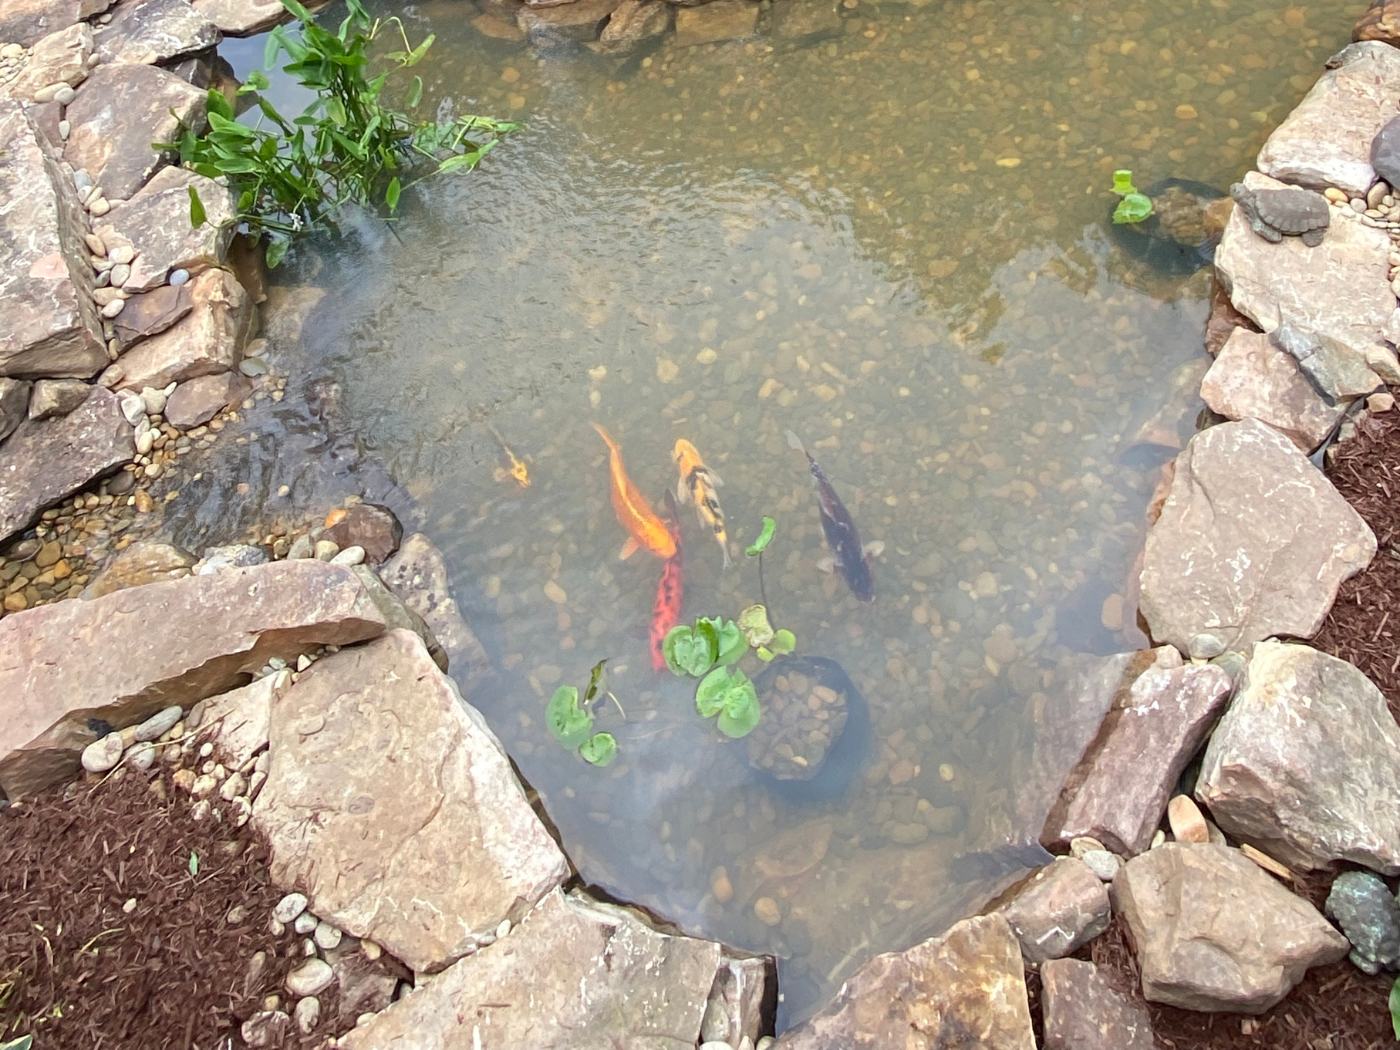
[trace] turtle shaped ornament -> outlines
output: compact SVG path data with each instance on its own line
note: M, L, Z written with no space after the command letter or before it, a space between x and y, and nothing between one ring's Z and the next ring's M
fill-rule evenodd
M1326 198L1314 191L1297 188L1249 189L1242 183L1235 183L1231 189L1231 195L1242 210L1254 232L1271 243L1279 243L1287 236L1297 236L1309 247L1319 246L1330 223L1330 210Z

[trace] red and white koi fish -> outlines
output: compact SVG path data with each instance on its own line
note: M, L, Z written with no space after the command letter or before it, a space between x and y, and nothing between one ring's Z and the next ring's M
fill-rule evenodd
M666 521L675 545L675 552L664 564L656 593L649 633L652 665L655 670L665 670L667 665L663 653L664 638L681 620L683 605L684 581L682 544L677 511L673 498L668 491L665 495L668 516Z

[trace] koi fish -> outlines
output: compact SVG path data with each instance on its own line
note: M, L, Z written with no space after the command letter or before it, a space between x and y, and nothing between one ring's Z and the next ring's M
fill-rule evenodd
M527 465L521 460L517 456L494 426L488 422L486 426L501 448L504 457L508 465L504 468L498 467L495 474L496 480L504 480L508 478L513 478L521 488L530 488L531 481Z
M666 560L676 554L676 544L667 526L657 515L643 495L638 491L626 473L619 447L603 427L594 422L593 426L608 447L610 464L611 498L615 514L629 536L619 555L622 560L629 558L641 547L660 557Z
M695 446L685 439L680 439L674 444L673 457L680 474L675 496L681 503L694 502L700 522L713 533L723 552L723 567L727 568L730 562L724 513L715 490L723 483L721 478L704 464Z
M653 668L658 671L665 670L667 665L663 653L663 643L667 634L680 622L683 604L683 559L681 537L675 501L669 492L664 493L667 506L667 525L676 547L674 555L665 561L657 587L649 633Z
M798 437L789 430L786 437L791 448L801 452L807 458L810 470L818 491L820 518L826 542L832 553L832 562L839 571L852 592L861 602L874 601L875 591L869 560L883 551L883 544L878 542L862 546L855 523L823 469L807 451Z

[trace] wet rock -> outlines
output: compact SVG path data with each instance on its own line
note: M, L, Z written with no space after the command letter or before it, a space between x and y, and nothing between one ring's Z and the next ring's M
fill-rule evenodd
M1274 245L1254 235L1243 215L1237 212L1230 220L1216 254L1216 269L1235 307L1267 333L1286 323L1302 326L1352 349L1363 361L1368 348L1383 345L1380 334L1396 309L1396 298L1389 285L1387 259L1391 244L1385 231L1366 226L1353 213L1339 212L1322 245L1311 249L1292 237ZM1281 184L1252 171L1244 179L1250 189L1283 188Z
M1040 871L999 911L1007 919L1020 944L1023 958L1033 965L1068 955L1106 930L1111 916L1108 892L1104 884L1082 860L1062 856Z
M1400 47L1400 0L1371 0L1370 6L1359 18L1354 27L1352 37L1354 41L1374 40Z
M18 426L0 448L0 541L33 524L43 510L135 458L133 434L122 415L115 394L95 386L81 406L67 415L39 420L28 420Z
M192 6L198 14L212 22L224 35L236 37L256 35L290 19L291 15L279 0L192 0ZM311 11L322 7L325 3L311 3L306 5Z
M101 369L107 359L96 308L90 299L86 249L80 236L87 226L73 188L41 145L35 128L19 103L0 99L0 140L7 144L0 156L0 301L5 302L5 322L0 328L0 377L90 377Z
M191 283L191 313L169 329L147 339L125 353L101 374L100 383L110 388L138 390L147 386L162 388L170 383L235 369L255 314L246 294L230 272L213 268L195 277Z
M85 402L92 388L88 383L75 379L56 379L52 380L37 380L33 385L28 401L27 414L29 419L45 419L68 414ZM0 391L6 381L0 379ZM0 432L5 428L0 421ZM3 393L0 393L0 402L3 402ZM5 415L0 409L0 419Z
M183 268L193 274L220 264L232 239L235 202L229 188L187 169L169 167L161 169L129 200L113 207L96 231L108 247L129 245L137 249L122 287L131 293L164 287L170 271ZM206 211L208 224L196 228L189 222L190 190L194 189Z
M1211 410L1228 419L1255 418L1267 423L1286 435L1306 453L1318 447L1345 412L1346 403L1330 403L1321 396L1290 354L1274 346L1267 335L1237 328L1226 342L1201 383L1201 396Z
M1093 963L1069 959L1048 961L1041 969L1044 1034L1043 1050L1153 1050L1155 1044L1149 1015L1142 1006L1115 990Z
M283 562L202 577L195 576L123 590L92 600L59 602L0 620L0 695L13 699L0 726L0 786L14 799L72 776L80 752L96 735L93 725L127 726L170 704L186 705L229 688L275 656L284 659L324 644L348 644L378 635L384 624L353 571L313 562ZM106 657L121 652L120 661Z
M1141 584L1141 611L1154 637L1188 651L1195 635L1212 632L1230 649L1242 649L1270 635L1310 636L1319 628L1341 582L1368 565L1377 547L1371 530L1291 441L1264 423L1247 420L1218 425L1196 435L1176 462L1176 470L1162 514L1148 534Z
M1003 915L993 914L963 920L944 934L899 953L887 953L872 958L845 982L831 1002L812 1018L781 1036L774 1050L885 1050L898 1046L930 1050L974 1045L991 1050L1034 1050L1021 955L1015 936Z
M149 65L101 64L92 72L75 102L67 107L66 116L73 127L63 153L73 168L84 168L110 199L129 199L153 173L166 163L150 143L174 141L181 122L202 128L206 94L167 71Z
M31 400L30 383L26 381L6 378L0 378L0 441L13 432L26 417ZM86 384L79 384L84 386L83 395L85 400L87 391Z
M465 958L341 1038L344 1050L362 1050L397 1045L443 1050L461 1045L460 1016L479 1018L483 1045L551 1050L611 1050L615 1047L693 1047L697 1042L707 995L724 954L717 943L657 932L630 911L555 891L546 896L509 937Z
M279 884L307 886L316 913L356 937L370 937L416 971L439 969L479 945L504 917L514 919L568 876L568 862L532 810L497 739L432 662L418 637L397 629L374 643L328 656L316 662L272 709L269 775L253 817L272 843L272 873ZM304 559L284 565L315 566L324 564ZM367 857L364 842L377 843Z
M1065 845L1078 836L1092 836L1114 852L1131 855L1147 849L1179 776L1200 747L1226 702L1232 686L1228 674L1216 667L1196 665L1146 669L1116 696L1095 738L1067 779L1040 838L1047 844Z
M415 613L422 618L446 652L450 671L464 688L469 687L473 677L492 674L493 668L484 648L462 616L450 592L445 561L440 551L422 533L414 533L404 540L398 552L383 565L380 575L385 584Z
M103 62L132 63L156 63L213 47L219 42L220 34L214 24L192 6L188 0L128 0L118 6L110 23L98 31L96 38L97 51Z
M663 0L623 0L613 12L598 38L606 50L616 52L627 51L667 33L670 29L672 7Z
M758 1040L764 1031L771 1030L771 1020L776 998L777 983L774 962L767 957L735 958L726 955L722 958L711 988L702 1019L700 1036L703 1041L720 1041L736 1047L746 1038L751 1042Z
M1382 880L1370 872L1346 871L1337 876L1330 890L1323 911L1338 924L1352 946L1349 957L1353 963L1365 972L1376 975L1382 969L1400 969L1400 905Z
M183 430L202 425L226 408L240 404L251 392L253 386L247 378L236 372L224 372L196 377L178 385L167 403L165 414L167 421L173 426Z
M189 729L197 732L199 741L212 743L228 768L240 768L268 744L271 707L290 685L290 675L269 675L244 686L212 697L198 705L187 724Z
M1372 140L1394 113L1394 98L1400 94L1400 52L1376 41L1351 44L1334 57L1313 88L1268 139L1258 157L1257 166L1266 176L1318 190L1334 185L1353 196L1364 195L1377 176L1369 160Z
M84 17L79 0L8 0L0 10L0 40L18 43L27 47L32 46L49 34L60 31L78 22Z
M115 332L124 349L128 350L143 339L166 330L187 315L191 308L190 285L177 287L166 285L148 292L132 295L126 301L126 306L113 322Z
M1344 661L1302 645L1268 641L1255 646L1241 690L1212 736L1195 792L1222 829L1291 865L1318 869L1336 860L1351 861L1391 875L1400 873L1400 730L1381 693L1364 674Z
M802 41L808 43L839 36L844 32L844 20L836 5L824 3L807 3L799 1L775 4L772 13L774 35L781 39Z
M345 508L342 516L325 530L325 536L343 550L353 547L362 547L365 560L376 565L384 562L398 550L403 534L403 527L392 511L381 505L369 503L353 503Z
M1187 1009L1258 1014L1277 1004L1311 967L1337 961L1347 954L1348 944L1312 906L1282 886L1238 852L1223 846L1169 843L1130 860L1112 884L1113 909L1126 919L1138 959L1144 996L1149 1000Z
M701 6L679 8L676 13L675 43L681 47L746 38L756 33L759 5L751 0L713 0Z
M99 598L119 590L151 583L181 578L190 575L195 559L191 554L175 546L154 541L138 541L120 552L97 573L80 596L86 599Z
M598 39L604 24L619 5L620 0L570 0L570 2L553 6L525 6L519 9L516 16L519 27L532 43L547 43L559 41L593 41Z
M35 43L18 75L3 90L15 98L32 101L40 91L55 84L80 85L90 71L89 59L93 52L94 42L92 31L88 25L80 23L50 34Z

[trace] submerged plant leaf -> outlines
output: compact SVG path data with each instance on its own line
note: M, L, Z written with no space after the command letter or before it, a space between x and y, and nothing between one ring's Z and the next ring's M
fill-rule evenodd
M696 710L704 717L709 718L718 715L717 728L728 737L737 738L745 736L759 723L760 711L756 690L752 682L744 672L730 667L721 666L712 671L701 681L696 694Z
M755 654L759 659L765 663L769 663L776 658L777 654L766 646L759 645L755 650Z
M724 710L727 693L741 676L746 678L741 672L726 666L720 666L711 671L700 681L695 698L697 711L703 718L713 718Z
M605 665L609 661L605 658L600 660L591 668L589 682L584 695L583 702L584 707L591 705L602 687Z
M1133 180L1133 175L1131 169L1118 169L1113 172L1113 179L1112 192L1121 196L1126 196L1138 192Z
M1124 196L1115 209L1113 215L1113 222L1120 225L1141 223L1153 214L1153 206L1150 198L1143 194L1135 192Z
M774 633L771 645L772 651L778 655L785 655L791 653L796 647L796 638L792 631L785 629L780 629Z
M580 708L578 688L570 685L563 685L556 690L547 706L546 718L550 731L561 745L570 749L577 748L587 740L592 730L594 720L592 714Z
M593 735L580 746L579 753L583 759L594 766L603 767L608 765L615 759L617 752L616 740L612 734L605 732L601 732Z
M704 635L688 625L679 625L668 632L663 642L663 657L672 673L678 676L701 677L714 666L718 653L717 641Z
M732 620L725 620L721 622L719 628L719 649L717 655L717 663L724 665L729 665L740 659L747 650L748 644L739 626Z
M744 609L738 616L738 625L751 647L768 646L774 640L774 630L769 619L766 607L762 604L754 604Z
M755 557L762 553L770 544L774 536L776 525L775 520L769 516L764 515L759 535L746 550L747 557Z

